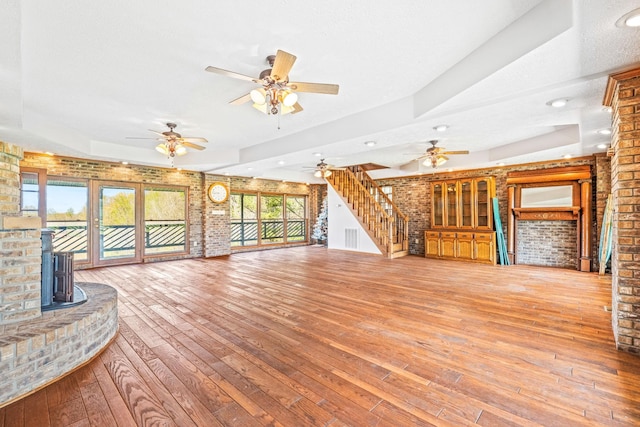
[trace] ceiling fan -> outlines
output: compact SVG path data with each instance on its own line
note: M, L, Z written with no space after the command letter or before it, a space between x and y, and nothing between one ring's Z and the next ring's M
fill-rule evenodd
M428 166L435 168L442 165L449 160L448 155L452 155L469 154L469 150L452 151L448 151L443 147L437 147L438 140L431 140L427 142L429 142L432 146L427 149L424 155L421 156L414 160L420 161L424 159L423 165Z
M347 168L341 167L337 167L327 164L324 160L326 159L321 159L319 163L314 167L310 167L314 169L314 176L318 178L326 178L331 176L333 170L344 170Z
M181 156L187 153L186 147L204 151L205 147L195 144L195 142L202 143L208 143L207 139L200 137L184 137L173 130L178 126L174 123L169 122L165 124L170 130L162 132L150 129L148 130L160 136L154 138L126 137L129 139L154 139L161 142L154 148L158 151L166 156L173 161L174 156Z
M246 81L250 81L261 85L261 86L244 95L229 102L233 105L239 105L253 100L253 107L266 114L294 114L303 110L298 102L298 96L296 92L302 92L326 94L338 94L339 86L334 84L295 82L289 82L289 73L297 57L279 49L276 55L270 55L266 59L271 68L263 70L257 78L211 66L206 67L207 71Z

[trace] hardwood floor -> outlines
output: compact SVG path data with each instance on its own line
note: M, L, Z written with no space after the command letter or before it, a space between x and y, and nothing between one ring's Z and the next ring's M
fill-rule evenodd
M611 330L611 314L603 309L611 303L610 277L567 270L516 266L505 267L433 260L412 256L394 259L309 247L237 254L227 257L105 268L76 272L76 281L107 283L119 291L120 328L118 338L93 362L50 386L0 410L0 426L310 426L381 426L462 425L505 426L640 425L640 356L616 351Z

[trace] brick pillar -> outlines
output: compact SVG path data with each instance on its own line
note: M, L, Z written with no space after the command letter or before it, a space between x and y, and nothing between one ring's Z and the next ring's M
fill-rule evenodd
M611 163L611 176L614 207L613 219L612 284L612 323L617 347L628 352L640 353L640 173L640 68L625 72L611 75L605 93L604 104L613 108L612 126L612 145L613 155Z
M0 325L12 323L39 317L41 313L40 280L41 259L40 218L36 217L20 217L20 179L19 162L23 155L22 148L0 141Z

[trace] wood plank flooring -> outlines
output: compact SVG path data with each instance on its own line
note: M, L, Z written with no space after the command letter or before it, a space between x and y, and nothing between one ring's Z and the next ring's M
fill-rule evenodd
M115 341L90 364L42 390L0 410L0 426L384 426L463 425L501 426L640 426L640 356L616 351L611 330L611 314L603 309L611 304L611 278L568 270L517 266L504 267L434 260L411 256L393 260L311 246L240 254L212 259L198 259L77 271L76 281L107 283L119 291L120 331Z

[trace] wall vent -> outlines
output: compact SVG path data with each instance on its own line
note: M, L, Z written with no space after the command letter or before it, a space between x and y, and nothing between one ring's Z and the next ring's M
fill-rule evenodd
M358 230L356 229L351 229L347 228L346 230L345 228L345 248L352 249L358 249Z

